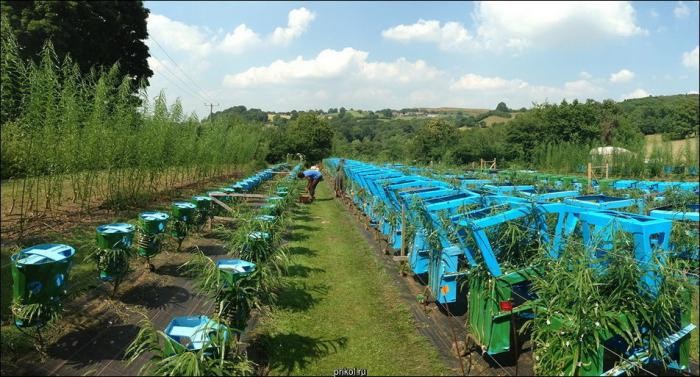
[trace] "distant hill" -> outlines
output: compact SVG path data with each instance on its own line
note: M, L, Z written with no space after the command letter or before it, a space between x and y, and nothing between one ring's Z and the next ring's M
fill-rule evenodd
M635 123L645 135L661 133L670 135L673 139L681 139L688 136L697 135L698 125L698 109L700 105L699 97L696 93L686 95L654 96L627 100L617 103L628 119Z
M672 139L682 139L689 137L698 136L698 109L700 105L700 97L696 94L678 94L680 95L656 96L626 100L616 103L623 115L645 135L664 134ZM355 109L347 110L347 116L355 118L367 118L372 117L383 123L392 119L416 119L440 117L451 118L463 129L481 125L489 127L496 123L507 123L528 109L505 109L507 111L476 108L442 107L430 108L417 108L387 109L372 111ZM248 109L240 104L215 113L214 117L225 116L236 117L251 121L271 122L273 116L277 114L288 120L293 112L283 113L268 112L258 109ZM337 112L328 113L324 111L316 110L330 118L334 118L338 116Z
M489 127L494 124L497 123L505 123L515 119L516 116L520 114L521 113L516 112L512 112L510 118L503 117L498 115L491 115L483 119L483 122L484 120L486 126Z
M417 108L420 110L427 113L452 113L454 114L459 113L463 113L467 114L471 116L476 116L485 113L491 110L489 109L466 108L442 107L437 108Z

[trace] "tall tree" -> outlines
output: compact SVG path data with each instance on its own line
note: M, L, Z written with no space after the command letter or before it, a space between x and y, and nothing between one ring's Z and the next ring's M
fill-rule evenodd
M147 81L154 73L148 66L147 59L150 55L144 40L148 37L146 20L150 11L139 1L1 1L0 6L3 16L3 22L9 22L9 28L3 28L4 33L7 29L14 34L18 43L20 56L24 59L30 59L37 63L41 60L40 53L47 40L51 41L60 61L68 54L79 66L82 73L88 73L92 67L109 69L115 63L119 63L120 75L125 75L133 79L134 84L141 80Z
M415 156L418 161L426 162L433 161L439 161L446 156L447 151L455 144L459 131L455 125L442 119L437 118L429 121L426 125L419 129L413 141L415 149Z
M328 156L331 150L333 138L333 131L326 120L313 113L301 113L298 117L287 129L287 138L291 153L302 153L306 156L306 160L313 163L317 162Z

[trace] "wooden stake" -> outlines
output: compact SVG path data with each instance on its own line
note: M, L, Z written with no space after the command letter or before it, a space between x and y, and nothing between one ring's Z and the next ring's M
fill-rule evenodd
M232 213L233 209L221 201L219 200L214 196L210 195L212 201L219 205L228 211Z
M406 243L406 222L405 209L405 205L402 204L402 208L401 219L402 223L401 228L401 249L400 254L402 257L406 255L405 251Z
M587 173L588 187L589 191L591 190L592 172L592 163L589 162L587 165Z

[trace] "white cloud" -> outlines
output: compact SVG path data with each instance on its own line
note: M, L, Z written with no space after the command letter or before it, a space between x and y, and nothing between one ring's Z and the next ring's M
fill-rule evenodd
M658 12L655 11L655 9L651 9L649 12L650 16L653 18L658 18L659 16Z
M433 42L445 50L454 47L499 50L509 49L520 50L536 45L548 47L560 45L590 44L600 39L629 37L637 35L646 35L647 31L636 24L634 7L628 2L499 2L478 2L472 15L475 25L475 33L470 34L460 23L448 22L440 27L440 21L419 19L415 24L394 26L381 32L384 38L401 42Z
M584 94L595 93L601 90L595 85L587 80L577 80L575 81L565 82L563 91L564 93L577 95L578 94Z
M162 71L163 67L163 63L158 59L152 56L148 56L147 61L148 65L154 73L155 74L156 74Z
M639 88L628 94L622 96L621 99L631 99L648 97L650 94L646 91L643 89Z
M556 103L564 99L571 100L577 99L583 101L589 98L596 98L605 93L605 89L596 85L590 81L586 80L567 81L561 86L533 85L529 85L524 93L519 93L521 102L526 101L532 101L540 103L547 101Z
M161 43L166 50L185 52L193 55L197 58L203 58L209 55L214 51L225 53L239 54L247 51L266 42L273 45L286 45L303 34L315 17L314 13L303 7L289 11L287 27L277 27L265 40L256 32L244 24L237 25L233 31L224 35L223 39L219 40L215 32L206 27L196 26L173 20L165 16L157 14L150 14L147 20L148 32L152 39ZM156 45L149 41L149 45L155 48ZM219 29L219 34L223 33L223 29Z
M249 28L244 24L237 26L232 33L227 33L221 42L217 47L220 51L237 54L246 51L252 47L260 44L261 40L258 34Z
M225 76L221 84L226 92L216 98L223 102L239 103L244 97L246 106L282 111L336 107L344 106L372 110L384 108L425 107L465 107L494 108L498 102L503 101L513 108L528 107L534 103L558 103L563 99L584 101L589 98L601 100L610 96L605 88L600 86L605 80L575 79L558 84L548 85L527 82L521 78L469 73L459 76L452 76L420 60L412 61L402 58L390 61L373 61L367 52L348 47L341 50L326 49L314 56L274 61L267 65L252 67Z
M676 6L674 9L674 14L676 18L682 18L686 17L690 15L690 10L687 6L683 1L678 1Z
M508 80L498 77L486 77L470 73L463 76L449 86L451 90L510 90L524 88L529 84L519 79L512 80Z
M622 83L627 82L633 79L635 76L634 72L631 71L626 69L623 69L615 73L611 74L609 81L612 83Z
M446 50L453 48L464 47L471 39L471 37L465 28L460 24L456 22L448 22L441 26L439 21L419 19L417 23L409 25L399 25L382 31L382 36L386 39L405 43L413 41L436 43L441 49Z
M687 67L693 69L698 70L699 68L699 46L697 46L691 51L683 53L682 60L682 64Z
M162 44L164 48L169 50L186 52L201 57L208 55L213 48L213 44L205 29L199 27L186 24L178 21L172 20L165 16L151 13L147 20L147 27L150 38Z
M401 57L393 62L373 62L367 61L368 53L348 47L341 50L325 49L314 58L307 60L300 56L293 60L288 61L278 60L267 66L253 67L239 73L225 75L223 82L225 86L242 88L262 86L272 84L280 84L297 83L303 80L323 80L327 79L344 80L361 80L375 82L405 83L430 80L442 75L440 71L427 65L424 61L418 60L413 63Z
M288 13L288 22L287 27L277 27L270 37L271 43L279 45L287 45L294 39L298 37L305 32L309 25L315 18L315 13L312 12L303 7L302 8L294 9Z
M533 85L521 79L506 79L499 77L486 77L471 73L462 76L449 86L450 90L457 93L461 91L479 91L481 97L489 98L491 102L501 99L509 101L506 103L513 103L519 107L533 102L558 101L565 99L571 100L576 99L583 100L597 96L605 92L603 88L597 86L590 81L584 79L566 82L561 86Z
M593 76L589 73L585 71L583 71L579 73L579 77L586 80L591 79Z

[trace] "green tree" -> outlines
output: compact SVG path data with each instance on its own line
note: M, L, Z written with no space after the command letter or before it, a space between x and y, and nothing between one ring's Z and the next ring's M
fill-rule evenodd
M391 118L393 117L393 113L392 110L387 108L388 109L383 109L377 112L380 113L383 117L387 118Z
M321 160L329 155L331 151L333 138L333 131L326 120L313 113L301 113L295 121L290 124L286 134L290 153L301 153L305 155L308 162L315 163Z
M41 57L41 52L46 41L50 39L60 61L69 55L78 65L82 74L88 74L94 67L108 69L119 62L119 74L133 79L132 92L138 89L138 84L142 79L146 85L153 72L148 65L149 50L144 41L148 37L146 21L149 12L140 1L1 1L0 7L3 17L3 24L8 23L7 29L3 26L3 33L9 31L14 34L18 42L21 59L30 59L39 64Z
M0 25L0 84L1 100L2 106L0 106L0 124L3 124L9 120L16 118L20 112L22 105L23 95L26 90L27 75L26 74L26 68L22 59L19 54L19 47L5 15L3 13Z
M510 110L504 102L499 102L496 108L496 111L505 112L509 112Z
M442 119L432 119L423 127L419 129L413 141L414 147L414 157L419 161L425 162L434 161L440 161L447 153L455 142L459 131L455 125Z

